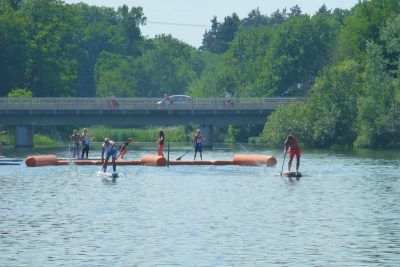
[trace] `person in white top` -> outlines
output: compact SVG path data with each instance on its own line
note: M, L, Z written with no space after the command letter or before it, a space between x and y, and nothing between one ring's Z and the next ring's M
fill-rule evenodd
M81 136L82 146L82 151L81 158L84 158L85 153L86 155L86 159L88 159L88 157L90 146L89 146L91 141L92 142L93 140L94 139L89 137L87 128L84 128Z
M102 147L101 159L103 164L103 172L106 172L108 162L111 156L112 159L113 167L113 171L115 174L116 170L116 158L118 149L117 148L115 145L115 143L108 138L105 138ZM104 157L105 155L105 159Z
M225 103L226 107L228 107L232 106L233 102L232 104L232 97L230 93L228 92L226 92L225 95Z

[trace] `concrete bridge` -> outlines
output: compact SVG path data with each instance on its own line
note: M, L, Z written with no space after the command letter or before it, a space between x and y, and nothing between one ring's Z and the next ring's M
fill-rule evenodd
M158 125L162 126L175 125L199 125L207 139L206 145L212 145L212 126L243 125L261 125L265 124L267 116L277 108L298 101L304 102L305 98L239 98L233 99L233 105L229 105L221 98L199 98L187 103L164 105L158 104L159 98L117 98L114 106L107 98L0 98L0 126L15 126L15 147L34 147L34 127L39 126L78 126L89 127L95 125L113 126L130 128L148 125Z

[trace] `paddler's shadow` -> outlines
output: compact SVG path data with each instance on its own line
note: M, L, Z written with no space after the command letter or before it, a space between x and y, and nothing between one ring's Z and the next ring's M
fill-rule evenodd
M280 176L283 181L287 184L295 184L299 182L300 182L300 178L303 176L299 175L301 176L294 176L282 175Z

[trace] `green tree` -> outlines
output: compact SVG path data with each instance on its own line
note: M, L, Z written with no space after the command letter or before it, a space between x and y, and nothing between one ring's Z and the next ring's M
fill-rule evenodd
M377 41L379 37L379 30L384 24L388 18L395 14L400 12L400 2L397 0L375 0L365 1L365 0L358 3L344 20L344 25L341 30L338 45L338 59L341 60L351 58L361 61L364 60L367 41L372 40Z
M28 30L29 22L25 17L18 13L8 9L8 12L0 11L0 82L0 96L5 96L12 88L25 86L25 82L24 77L27 65L28 55Z
M98 59L97 63L95 67L96 92L97 96L101 96L104 97L108 96L110 92L113 92L115 96L122 97L132 97L136 95L137 87L137 82L135 78L135 71L133 61L133 59L129 57L125 57L121 55L108 52L102 52Z
M7 95L8 98L29 98L33 97L33 93L30 91L25 89L19 88L15 88L11 90Z
M139 91L139 96L158 96L162 95L166 92L169 94L183 94L188 90L188 85L200 75L202 68L202 61L198 52L192 47L168 35L161 35L148 42L142 56L137 59L135 66L137 70Z

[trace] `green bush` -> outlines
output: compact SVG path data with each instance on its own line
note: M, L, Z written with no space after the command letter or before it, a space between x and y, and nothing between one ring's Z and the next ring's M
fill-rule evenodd
M34 139L34 143L35 147L47 147L56 146L57 144L57 142L49 137L48 136L44 136L39 134L35 134Z
M88 132L90 137L94 138L94 141L98 142L102 142L106 136L107 137L118 142L125 142L128 138L132 138L134 142L155 142L158 138L160 130L164 131L165 137L166 142L186 142L186 132L184 126L168 127L152 127L141 129L121 129L109 128L102 126L96 126L92 127L88 127ZM83 128L77 131L82 134Z

